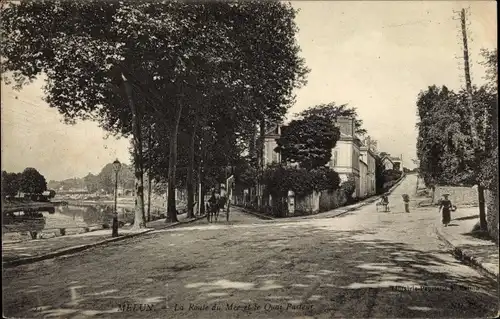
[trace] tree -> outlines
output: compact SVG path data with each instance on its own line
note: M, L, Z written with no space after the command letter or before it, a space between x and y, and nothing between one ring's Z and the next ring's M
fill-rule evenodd
M493 135L493 115L496 108L496 96L489 91L487 87L473 88L472 105L475 118L474 129L477 135L473 137L469 122L464 120L470 115L469 106L469 94L464 89L456 93L443 86L442 90L433 85L426 91L420 93L417 104L420 118L419 126L419 137L417 145L417 153L420 164L419 168L420 174L424 179L426 185L433 187L437 184L478 186L479 212L482 230L486 228L484 189L494 177L492 166L488 161L496 157L496 148ZM475 143L475 137L479 138L479 144ZM489 167L485 171L484 166Z
M337 118L341 117L354 118L355 133L359 135L365 135L367 131L361 127L363 122L360 118L359 120L356 108L348 107L348 104L336 105L334 101L326 104L320 104L301 112L302 113L296 114L300 117L305 117L315 115L329 119L334 122Z
M88 175L83 178L85 185L87 189L90 193L93 193L98 191L102 188L100 188L99 177L89 173Z
M277 2L267 3L217 3L213 4L153 1L145 3L120 3L88 1L84 2L41 3L23 2L11 5L2 12L2 35L7 45L2 47L1 55L5 58L3 73L12 71L15 82L19 87L43 73L47 78L46 94L48 103L59 110L70 123L80 119L97 120L103 128L115 134L133 135L137 200L135 225L143 226L142 186L143 158L140 126L147 120L149 125L162 123L168 136L161 137L170 141L168 151L168 215L170 220L176 221L174 191L177 181L177 139L182 115L198 113L185 110L200 110L208 96L210 100L215 96L234 96L232 103L224 103L226 113L230 114L240 131L258 119L281 118L292 101L292 91L302 79L305 70L295 39L296 26L293 22L295 12L290 5ZM201 93L204 88L214 86L216 94ZM247 50L251 46L260 50ZM209 123L203 119L199 123Z
M248 135L255 123L264 120L282 119L292 100L292 90L304 81L305 70L302 59L298 57L298 48L294 36L296 29L293 19L295 12L289 5L276 2L259 3L247 2L235 5L222 3L206 5L189 6L198 10L203 20L191 20L189 29L194 39L202 35L204 39L193 41L193 60L184 60L189 63L184 89L187 90L182 99L182 109L178 116L176 139L173 134L153 135L152 151L158 156L151 156L156 178L164 181L165 172L162 167L173 165L173 157L161 156L168 145L168 152L175 150L175 158L181 167L175 170L176 181L168 184L172 187L179 185L177 176L188 189L188 209L193 201L193 182L195 175L202 183L215 184L225 179L226 167L231 167L240 158L243 136ZM154 123L158 129L164 130L165 122ZM169 194L170 212L174 193L172 188ZM249 47L259 47L259 50L248 50ZM189 145L187 149L175 145ZM168 175L172 176L173 172L170 168ZM166 131L174 126L169 124Z
M8 196L13 197L17 195L20 189L21 175L22 174L16 173L9 173L5 171L2 171L1 176L1 197L4 198Z
M29 194L40 194L47 190L47 184L44 176L39 173L35 168L26 168L21 174L20 187L20 191Z
M340 132L338 128L333 125L330 119L313 114L298 120L294 120L287 126L282 127L282 133L279 139L277 139L277 150L281 155L284 162L299 163L300 167L310 170L316 168L326 165L330 161L332 154L332 150L335 146L337 141L340 137Z
M496 240L498 245L498 216L499 212L498 169L498 56L497 49L492 50L482 50L481 54L484 60L480 63L486 67L486 74L485 78L487 81L486 88L490 95L494 97L494 101L491 110L492 125L491 134L491 151L483 165L482 164L481 177L485 186L490 192L494 204L488 210L486 218L488 231Z
M382 160L381 154L377 156L375 156L375 182L376 186L375 186L377 195L378 194L380 194L384 192L384 186L385 180L384 175L385 167L383 164L381 158Z
M22 1L17 3L10 3L8 7L2 9L2 37L6 40L0 52L5 61L1 72L11 72L17 87L21 87L43 73L47 79L45 88L46 100L50 106L56 108L70 124L78 119L92 119L97 121L105 128L116 133L127 134L131 132L131 112L126 108L129 95L120 92L120 87L123 83L123 73L129 74L127 67L132 69L145 62L126 49L139 43L137 34L126 33L131 29L124 28L123 24L134 25L135 19L121 19L120 14L125 13L130 6L96 1L76 2L32 2ZM143 223L141 212L143 208L136 205L135 227L142 227ZM109 70L122 70L122 78L118 78L116 73Z

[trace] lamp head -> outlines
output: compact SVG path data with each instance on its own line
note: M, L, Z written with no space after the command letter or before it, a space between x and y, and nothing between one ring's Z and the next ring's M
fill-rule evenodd
M121 163L120 163L117 158L113 163L113 168L115 172L116 172L120 171L121 167Z

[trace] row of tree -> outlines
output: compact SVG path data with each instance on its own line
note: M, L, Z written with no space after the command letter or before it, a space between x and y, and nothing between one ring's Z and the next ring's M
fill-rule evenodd
M9 173L5 171L1 171L1 197L3 198L16 196L20 192L28 194L41 194L47 190L47 184L44 176L38 172L35 168L27 168L21 173Z
M60 181L49 180L48 185L49 188L59 190L82 189L86 188L91 193L99 192L103 191L108 194L112 194L114 192L115 182L115 175L112 163L108 163L103 167L99 173L95 175L91 173L82 178L72 178ZM134 178L134 167L122 163L119 174L118 181L118 186L127 189L133 189L135 181Z
M445 86L439 87L434 85L419 94L417 104L420 121L417 125L419 129L417 148L417 153L419 161L419 172L427 186L446 185L478 186L480 211L481 228L486 229L486 222L484 204L484 188L494 190L496 186L495 179L497 175L498 148L497 131L494 124L497 120L497 49L493 51L483 50L484 63L487 68L487 84L480 87L474 87L472 94L472 104L470 104L470 95L465 89L455 92ZM474 137L474 129L476 133L478 141ZM476 120L471 124L471 118Z
M64 115L68 123L82 118L98 121L103 128L114 134L132 136L136 202L135 227L144 226L143 176L146 171L150 178L168 186L168 220L176 220L175 187L185 182L188 194L188 208L191 215L195 182L209 184L227 174L243 161L241 153L250 146L248 140L269 123L281 121L294 99L293 90L304 83L307 70L301 58L295 36L297 30L294 20L296 14L291 5L276 1L189 3L182 1L108 2L92 0L83 2L52 1L48 2L21 1L5 5L2 9L1 35L4 40L1 49L3 78L19 87L44 74L47 80L45 88L46 101Z

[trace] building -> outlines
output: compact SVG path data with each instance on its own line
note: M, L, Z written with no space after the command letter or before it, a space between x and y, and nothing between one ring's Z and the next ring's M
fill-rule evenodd
M403 169L402 156L400 157L394 157L387 154L382 157L382 162L386 170L393 170L402 171Z
M366 163L367 167L365 183L365 189L366 193L365 196L375 195L376 191L376 181L375 177L376 165L376 156L373 150L370 147L368 142L367 145L363 145L360 149L360 161Z
M336 121L337 128L339 127L341 135L335 147L332 151L332 158L329 164L330 167L338 173L341 180L343 182L347 181L350 176L353 178L356 186L356 190L353 197L360 197L360 148L362 145L360 140L356 137L355 132L354 118L349 118L339 117Z
M359 138L355 135L355 122L354 118L349 118L339 117L336 121L337 128L339 127L341 135L335 147L332 151L332 157L328 166L337 172L342 182L346 181L352 176L356 186L356 190L352 197L363 197L375 194L375 153L367 146L363 145ZM275 151L277 144L276 139L280 138L281 130L281 125L276 125L266 130L264 137L264 146L263 155L264 165L281 162L281 157L279 153Z
M360 169L360 176L359 197L363 198L368 196L368 186L369 188L368 181L368 164L360 157L359 161L360 163L359 167Z
M270 164L275 163L281 163L281 158L280 153L275 151L277 144L276 139L280 138L281 130L281 125L273 125L272 127L267 129L264 135L264 144L263 155L264 167Z

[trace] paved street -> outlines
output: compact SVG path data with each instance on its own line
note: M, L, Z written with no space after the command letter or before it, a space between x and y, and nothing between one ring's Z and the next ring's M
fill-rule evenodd
M408 176L390 197L391 213L376 213L375 203L337 218L264 221L234 210L229 225L224 220L210 226L205 219L176 229L163 230L93 249L74 255L3 270L4 315L12 317L40 318L44 317L71 318L93 317L112 318L302 318L306 316L311 318L422 317L472 318L494 316L498 307L496 285L472 269L457 262L443 247L433 232L433 227L440 216L435 208L420 209L418 213L403 214L401 193L414 194L415 176Z

